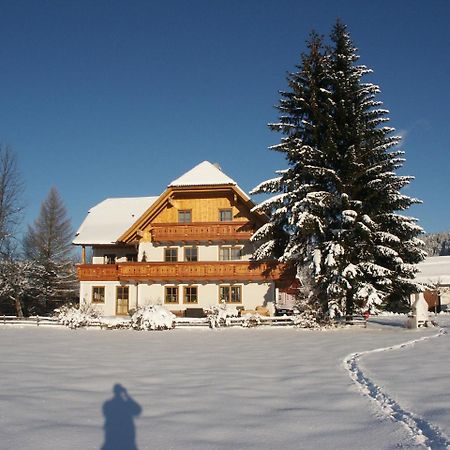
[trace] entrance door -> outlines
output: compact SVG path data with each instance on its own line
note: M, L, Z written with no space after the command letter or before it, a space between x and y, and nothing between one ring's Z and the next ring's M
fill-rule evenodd
M118 286L116 292L116 315L128 315L129 307L129 290L128 286Z

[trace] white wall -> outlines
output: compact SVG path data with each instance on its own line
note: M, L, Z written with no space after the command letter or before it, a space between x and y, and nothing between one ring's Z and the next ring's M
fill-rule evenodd
M146 260L147 262L156 261L164 261L164 249L168 247L178 249L178 261L184 261L184 245L155 246L152 242L146 242L139 245L139 250L138 261L142 261L142 256L145 250ZM219 261L219 245L197 245L197 251L198 261ZM249 260L252 252L252 248L250 243L244 244L240 244L236 246L243 247L243 255L242 260Z
M160 246L155 246L150 242L145 242L140 244L139 243L138 261L142 261L143 255L145 251L146 260L147 262L154 261L164 261L164 248L166 247Z
M210 306L219 304L219 284L210 283L198 284L189 284L198 287L198 304L186 304L183 302L184 286L188 286L188 284L168 284L157 283L151 284L143 283L135 284L131 283L127 284L123 284L113 281L95 282L89 281L80 282L80 300L84 303L91 303L92 295L92 288L95 286L105 286L105 304L93 304L102 316L113 316L116 312L116 287L122 285L129 286L129 306L130 310L136 309L137 302L140 306L148 304L160 304L171 310L184 310L187 308L206 308ZM234 305L243 307L245 309L255 309L256 306L261 306L265 305L267 301L274 301L275 291L273 283L233 283L231 284L241 286L242 292L242 303ZM179 286L179 304L164 304L165 286ZM225 285L230 283L221 283Z
M116 286L129 286L129 309L136 309L136 285L129 283L128 284L115 281L82 281L80 284L80 303L86 303L90 304L92 300L92 288L98 286L105 286L105 300L104 304L96 303L92 304L93 307L98 310L101 315L108 316L112 316L116 315Z
M168 247L178 248L178 261L184 261L184 246L180 244L176 245L159 245L155 246L152 242L144 242L139 244L138 253L138 261L142 261L143 253L145 252L147 262L156 261L164 261L164 249ZM93 249L92 264L104 264L104 254L115 254L117 258L124 258L127 254L134 253L135 249L132 247L94 247ZM219 245L197 245L199 261L219 261ZM233 246L237 246L242 248L242 260L249 260L254 248L250 242L243 242L245 243L233 244ZM232 245L225 244L223 245L228 247Z
M139 286L139 305L154 304L160 304L171 310L184 310L187 308L206 308L210 306L219 304L219 284L207 283L200 284L200 283L185 284L181 283L171 283L163 284L157 283L151 284L141 283ZM241 306L245 309L253 309L257 306L263 306L268 301L274 301L275 295L274 283L225 283L219 283L226 286L230 284L241 286L242 298L242 303L234 305ZM179 295L179 304L164 304L165 286L177 286ZM198 290L198 304L185 304L183 296L185 286L197 286Z

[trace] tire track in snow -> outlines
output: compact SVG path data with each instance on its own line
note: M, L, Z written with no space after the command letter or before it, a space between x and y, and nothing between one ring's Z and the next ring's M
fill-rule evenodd
M429 339L440 337L448 333L442 327L437 334L426 336L395 345L371 350L353 353L346 356L343 361L344 365L352 379L358 387L361 392L375 402L383 414L385 416L404 425L412 435L417 444L421 444L432 450L437 450L450 449L450 439L441 431L431 423L409 411L402 408L400 404L383 391L381 387L376 385L362 370L359 365L359 361L361 357L371 353L375 353L401 349Z

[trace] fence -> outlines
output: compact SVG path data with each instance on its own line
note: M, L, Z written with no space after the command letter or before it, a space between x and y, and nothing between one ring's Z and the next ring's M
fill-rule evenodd
M33 325L37 326L44 325L58 325L58 320L57 318L41 316L20 317L14 316L8 316L4 315L0 317L0 323L4 325L8 324L21 325Z
M290 326L294 325L293 316L250 316L246 317L232 317L227 320L228 326L244 326L245 323L248 326L256 325L261 326ZM188 318L176 318L175 321L176 327L209 327L211 322L206 318Z
M233 317L228 320L228 326L243 326L245 322L250 326L254 325L277 326L290 326L294 324L292 316L278 316L272 317L260 316L258 317L254 316L250 318L242 317ZM48 325L52 326L60 325L57 318L41 316L33 316L20 318L16 316L8 316L4 315L0 317L0 324L7 325L24 325L33 326ZM211 322L206 318L183 318L175 318L175 327L209 327ZM108 321L103 322L99 320L91 322L90 327L111 328L119 327L121 324L108 323Z

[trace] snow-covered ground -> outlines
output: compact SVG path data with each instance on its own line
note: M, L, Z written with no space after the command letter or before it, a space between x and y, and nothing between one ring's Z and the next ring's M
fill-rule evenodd
M446 448L450 432L450 334L438 334L439 329L407 330L398 326L402 318L374 318L368 329L309 331L290 328L244 329L178 329L162 332L141 332L126 330L72 330L56 327L34 327L0 326L0 449L101 449L106 439L105 449L126 450L133 448L133 437L139 450L180 449L349 449ZM412 345L360 355L353 354L388 347L429 336ZM438 319L446 329L450 324L449 316ZM128 391L129 398L117 386L114 399L113 387L119 384ZM108 417L105 432L103 409Z

